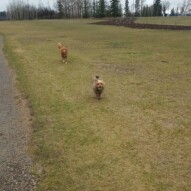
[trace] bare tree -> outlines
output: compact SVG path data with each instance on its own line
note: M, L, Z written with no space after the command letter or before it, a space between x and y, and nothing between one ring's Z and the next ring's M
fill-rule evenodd
M43 4L39 3L39 7L38 8L32 5L30 5L28 0L11 0L7 7L7 14L10 19L15 20L24 20L41 19L46 19L55 18L56 13L54 13L56 12L49 7L51 6L45 7Z
M166 12L169 8L170 6L170 2L167 0L166 0L162 2L162 8L163 16L166 16Z
M19 20L23 19L24 13L23 14L23 9L22 9L24 6L24 2L21 0L18 1L12 0L8 6L7 7L7 11L9 15L10 19L14 19Z
M180 6L180 13L182 14L186 13L190 8L191 10L191 0L183 0L182 4Z
M64 18L81 18L83 15L83 6L84 0L57 0L57 8L60 14ZM89 5L90 0L87 0Z

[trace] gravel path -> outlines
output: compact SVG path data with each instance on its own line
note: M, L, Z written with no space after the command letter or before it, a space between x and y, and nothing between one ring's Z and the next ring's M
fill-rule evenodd
M2 52L3 44L3 39L0 35L0 191L29 191L34 190L35 184L34 178L30 172L32 165L32 161L28 155L26 151L28 142L30 137L31 130L30 125L30 113L25 100L20 98L21 96L18 91L15 90L14 85L14 76L9 69L5 59Z

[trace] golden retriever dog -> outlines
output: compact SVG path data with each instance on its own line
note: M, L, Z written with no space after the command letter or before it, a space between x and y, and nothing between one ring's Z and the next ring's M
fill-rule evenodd
M67 49L63 44L59 43L57 44L61 55L62 61L67 64L68 50Z
M101 99L101 95L104 89L105 82L104 84L103 80L98 76L94 76L96 77L93 79L93 90L96 96L96 97L98 100Z

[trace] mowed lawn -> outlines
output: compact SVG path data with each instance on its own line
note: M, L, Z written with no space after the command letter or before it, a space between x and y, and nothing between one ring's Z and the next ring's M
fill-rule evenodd
M126 27L91 25L94 20L42 20L40 21L30 21L0 22L0 33L4 35L5 43L4 51L11 66L17 73L18 85L30 102L33 118L33 132L30 147L30 152L36 164L33 171L39 179L36 190L41 191L163 191L188 191L191 187L191 128L191 31L149 30L130 29ZM100 75L106 83L104 92L101 100L96 100L92 88L92 79L93 75ZM62 42L68 47L69 53L68 64L64 65L61 61L56 42Z

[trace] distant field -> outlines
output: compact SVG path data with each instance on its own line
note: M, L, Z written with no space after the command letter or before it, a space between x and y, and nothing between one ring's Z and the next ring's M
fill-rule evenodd
M191 26L191 16L186 16L184 17L145 17L137 18L136 23L151 24L169 25L176 25Z
M29 150L37 163L34 169L34 174L41 177L37 187L38 191L129 191L184 191L190 190L191 184L190 180L191 148L190 130L191 124L191 44L191 31L147 30L130 29L125 27L90 25L94 20L43 20L39 21L30 21L0 22L0 33L5 37L5 52L10 64L17 74L18 85L28 97L34 117L33 126L34 130ZM106 83L105 91L100 101L96 100L92 90L91 82L93 75L100 75ZM61 63L59 54L56 46L57 42L64 42L69 50L68 66Z

